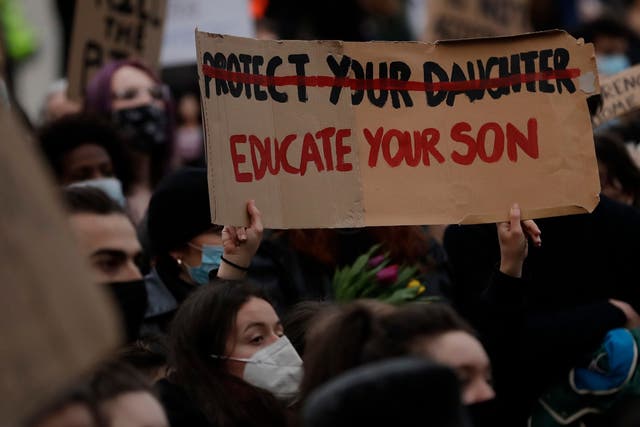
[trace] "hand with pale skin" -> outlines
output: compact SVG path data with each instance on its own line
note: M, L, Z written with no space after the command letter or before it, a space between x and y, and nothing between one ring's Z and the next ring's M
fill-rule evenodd
M243 227L225 226L222 232L223 258L243 268L248 268L252 259L259 247L262 239L263 231L263 227L260 212L256 206L254 201L252 200L247 203L247 211L250 219L250 223L249 227ZM245 278L246 274L245 270L239 269L224 261L222 261L218 270L218 278L229 280L239 280Z
M500 245L501 258L500 265L500 271L507 275L518 278L522 278L522 269L524 261L528 254L528 240L530 239L536 248L541 246L541 231L535 222L531 220L521 221L521 210L517 203L511 207L508 222L497 223L498 236Z

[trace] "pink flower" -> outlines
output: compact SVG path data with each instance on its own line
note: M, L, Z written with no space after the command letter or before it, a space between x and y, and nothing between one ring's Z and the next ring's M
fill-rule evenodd
M377 280L382 283L386 283L390 284L395 282L398 277L398 272L399 266L394 264L383 269L376 274Z
M379 265L385 260L385 256L383 255L379 255L372 258L368 261L368 266L371 267L375 267Z

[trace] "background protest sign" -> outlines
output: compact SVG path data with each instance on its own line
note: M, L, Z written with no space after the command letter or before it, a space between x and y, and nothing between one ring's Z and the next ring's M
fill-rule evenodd
M68 96L75 100L81 99L87 83L95 72L111 60L126 58L132 56L141 58L152 67L158 66L167 0L129 0L116 2L108 0L85 0L76 2L76 6L68 69Z
M7 111L0 107L0 127L3 131L3 142L0 146L0 234L2 238L0 246L0 280L4 294L0 301L0 323L4 326L0 346L0 391L3 396L0 406L0 426L18 425L23 417L29 415L79 375L84 373L118 344L114 313L104 292L94 283L94 279L82 262L56 195L59 191L44 172L44 165L36 156L35 148Z
M519 202L527 218L591 211L598 203L599 186L590 119L585 98L599 91L593 49L560 30L506 38L465 40L439 43L261 41L197 32L196 36L206 137L213 222L238 225L246 221L245 200L255 199L269 228L340 227L376 225L471 223L504 220L513 202Z
M598 126L614 118L620 117L624 115L640 108L640 64L617 74L602 79L600 83L601 87L601 93L603 104L599 112L593 119L594 126Z
M193 38L194 28L198 27L206 31L228 34L245 37L252 37L255 33L254 24L249 13L250 7L248 0L168 0L166 18L160 60L162 67L195 64L196 60L196 53Z
M530 19L529 0L428 0L427 14L426 18L427 24L424 40L429 41L482 37L513 35L531 31Z

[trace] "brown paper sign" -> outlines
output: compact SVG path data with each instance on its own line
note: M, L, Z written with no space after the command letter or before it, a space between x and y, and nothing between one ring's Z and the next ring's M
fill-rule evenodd
M624 115L640 108L640 64L615 75L604 78L600 81L603 104L601 110L593 119L594 126L598 126L610 120Z
M80 100L83 96L86 86L92 75L104 65L112 60L134 57L140 58L151 67L158 67L167 0L131 0L114 2L109 0L82 0L76 2L76 7L68 67L68 96L74 100Z
M85 266L74 243L59 201L55 196L59 191L44 172L44 165L36 156L34 147L4 108L0 108L0 126L4 138L0 146L0 236L0 281L3 295L0 299L0 322L3 326L0 347L0 392L3 398L0 404L0 426L18 425L20 420L29 415L78 376L86 371L116 345L118 340L113 310L104 291L94 283L94 279Z
M426 33L423 39L427 41L513 35L531 31L529 7L529 0L428 0Z
M430 44L421 43L308 41L261 41L197 32L196 36L207 148L213 223L239 225L246 222L245 201L255 198L269 228L287 228L490 222L505 219L512 202L520 202L525 217L539 217L590 211L598 204L599 183L586 96L599 92L593 48L559 30L507 38L465 40Z

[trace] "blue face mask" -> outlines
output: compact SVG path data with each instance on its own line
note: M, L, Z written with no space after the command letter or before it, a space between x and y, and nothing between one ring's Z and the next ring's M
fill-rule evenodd
M607 55L598 55L596 60L597 64L597 68L600 75L606 76L610 76L618 73L623 71L631 65L629 60L626 55L622 54L611 54Z
M201 247L189 243L190 246L201 251L202 252L201 265L192 267L185 264L188 272L193 281L201 285L205 285L209 283L209 274L210 272L219 268L221 262L221 258L223 254L223 246L219 245L204 245Z

